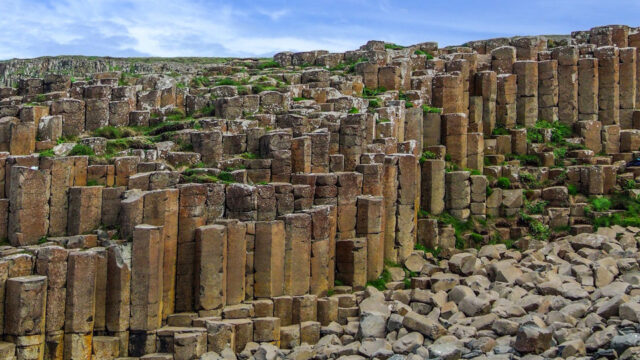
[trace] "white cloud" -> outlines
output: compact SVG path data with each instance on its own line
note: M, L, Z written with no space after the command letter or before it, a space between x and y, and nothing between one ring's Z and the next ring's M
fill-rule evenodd
M0 0L0 39L12 39L8 41L0 40L0 59L49 55L57 55L74 50L77 55L111 55L130 52L152 56L252 56L273 53L283 50L307 50L323 48L334 50L346 50L353 42L342 39L332 39L328 41L293 35L272 35L251 31L249 25L255 21L256 13L251 14L245 10L234 8L234 2L222 1L191 1L177 2L173 0L59 0L50 5L23 0ZM287 9L258 9L258 13L274 21L281 19L291 12Z
M272 21L276 21L290 13L290 9L269 10L261 9L263 8L258 8L257 11L260 14L269 17Z

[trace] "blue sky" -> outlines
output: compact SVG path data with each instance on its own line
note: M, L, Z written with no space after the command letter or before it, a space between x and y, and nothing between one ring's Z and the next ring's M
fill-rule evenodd
M372 38L407 45L427 41L437 41L441 46L461 44L466 41L504 36L544 34L566 34L573 30L587 29L598 25L615 24L640 25L640 0L437 0L410 0L396 1L386 0L268 1L232 0L0 0L0 59L33 57L49 55L126 56L232 56L236 57L267 56L282 50L299 51L317 49L343 51L356 48Z

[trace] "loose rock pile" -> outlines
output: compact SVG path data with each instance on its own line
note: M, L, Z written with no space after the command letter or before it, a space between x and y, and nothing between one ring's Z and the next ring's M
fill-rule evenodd
M459 47L438 48L437 42L404 47L375 40L345 54L322 51L277 54L271 59L131 59L49 58L0 62L0 127L0 359L175 359L374 358L383 359L640 358L640 274L636 243L640 230L640 160L640 76L640 29L617 25L600 27L566 36L502 38L471 42Z

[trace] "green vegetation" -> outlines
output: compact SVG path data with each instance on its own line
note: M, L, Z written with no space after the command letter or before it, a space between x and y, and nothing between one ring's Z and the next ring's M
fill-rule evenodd
M301 97L294 97L291 99L295 102L297 102L307 100L314 100L312 99Z
M423 209L421 208L420 207L417 214L418 218L425 218L429 217L429 213Z
M391 275L387 269L385 268L380 276L375 280L367 282L366 286L371 286L381 291L387 290L386 289L386 284L391 281Z
M551 129L551 143L558 145L562 145L566 143L565 139L572 136L572 129L568 126L557 121L553 122L549 122L545 120L540 120L542 121L538 121L534 127L527 129L527 141L534 143L544 143L543 129Z
M197 76L199 77L194 77L191 81L191 87L196 88L204 87L208 87L211 83L211 80L210 82L209 78L202 76Z
M526 202L525 207L528 213L533 214L542 214L548 204L548 201L541 200L531 203L527 203Z
M474 244L479 245L483 243L484 239L484 237L480 234L473 232L469 235L469 238Z
M456 243L456 248L461 249L465 249L465 242L463 237L464 233L471 231L474 227L474 221L472 217L465 221L460 220L448 213L442 213L437 220L445 224L449 224L453 227L455 231Z
M46 150L40 151L39 154L40 157L54 157L55 155L53 149L48 149Z
M235 182L233 175L225 171L221 171L217 176L195 169L187 169L182 173L182 177L185 183L216 183L220 182L226 184Z
M499 188L504 189L510 189L511 187L511 182L508 178L504 177L501 177L497 179L496 184Z
M437 159L437 155L434 153L430 151L424 151L421 156L419 160L421 164L422 163L424 162L428 159Z
M539 167L541 163L539 158L538 155L532 154L519 155L517 154L507 154L505 157L506 161L517 160L523 165Z
M278 91L279 89L278 87L272 86L267 86L259 84L253 84L252 87L252 93L257 94L258 94L264 91Z
M95 154L92 148L89 146L82 144L76 144L71 150L68 154L68 156L94 156Z
M635 198L623 193L617 193L612 195L609 199L611 209L616 211L606 216L599 216L594 218L593 221L594 229L601 227L608 227L613 225L628 226L633 226L637 227L640 226L640 198ZM590 214L591 210L586 212ZM591 207L594 204L590 204Z
M492 132L492 135L496 136L499 135L508 135L510 134L509 130L503 127L499 126L497 128L496 126Z
M636 181L632 179L629 179L622 183L622 185L623 189L628 190L635 189L636 187Z
M415 55L422 55L426 56L427 60L430 60L434 58L431 54L425 51L419 49L414 52Z
M93 131L92 135L95 137L103 137L109 139L116 139L125 138L129 137L136 136L136 132L132 128L126 127L104 126L106 127L99 128Z
M403 46L401 46L394 43L388 43L384 45L385 50L386 49L395 50L400 50L406 48Z
M381 107L380 101L377 99L370 99L369 101L368 108L371 109L375 109Z
M347 112L350 114L355 114L359 113L359 112L358 108L354 107L353 107Z
M533 175L529 173L523 172L519 173L520 181L529 189L538 189L544 187L545 184L541 182Z
M89 179L88 181L87 179L87 182L86 186L97 186L99 185L97 181L98 180L93 179Z
M260 156L257 154L249 152L245 152L240 155L241 158L246 159L260 159Z
M602 197L594 197L589 199L590 208L595 211L600 212L607 211L611 208L612 204L610 200L608 198Z
M520 214L520 221L526 225L527 225L530 233L535 239L540 240L548 240L551 234L549 227L538 220L535 219L521 211Z
M567 185L568 193L573 196L577 195L578 191L578 189L576 185L572 184L569 184Z
M220 80L217 80L215 83L216 86L220 86L227 85L234 86L241 85L236 81L235 81L230 78L224 78Z
M278 62L271 60L259 64L257 67L258 69L262 70L270 68L280 68L281 66Z
M438 113L438 114L442 113L442 109L441 108L433 107L426 105L422 105L422 109L424 114L431 113Z
M386 88L382 87L379 87L375 89L371 89L366 87L363 88L363 93L362 95L367 98L374 97L386 92L387 91Z

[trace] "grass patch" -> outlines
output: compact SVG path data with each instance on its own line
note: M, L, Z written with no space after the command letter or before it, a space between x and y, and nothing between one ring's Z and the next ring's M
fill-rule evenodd
M86 145L82 144L76 144L67 155L68 156L94 156L95 154L92 148Z
M426 59L429 60L433 59L435 57L429 53L425 51L419 49L414 52L415 55L422 55L426 56Z
M249 152L245 152L240 155L241 158L246 159L260 159L260 156L257 154Z
M500 177L499 179L498 177L496 184L499 188L504 189L510 189L511 187L511 182L508 178L504 177Z
M442 109L441 108L433 107L426 105L422 105L422 109L424 114L433 113L438 113L438 114L442 113Z
M450 224L454 228L455 232L456 242L456 248L461 249L465 249L465 242L463 237L464 233L471 231L474 227L474 222L473 218L469 218L467 221L463 221L456 218L448 213L444 213L439 216L438 221L446 224Z
M387 269L384 269L381 275L376 280L370 281L366 283L366 286L371 286L381 291L387 290L386 289L386 284L391 281L391 275Z
M574 196L578 194L578 189L576 185L572 184L568 184L567 186L568 192L570 195Z
M365 97L375 97L387 91L386 88L382 87L377 87L379 88L372 89L365 87L364 86L362 95Z
M548 204L548 201L541 200L533 203L526 203L525 208L529 214L542 214Z
M53 149L49 149L41 151L39 153L40 158L41 157L55 157L55 153L54 153Z
M354 107L353 107L347 112L350 114L355 114L359 113L359 112L358 108Z
M424 151L419 159L420 163L424 163L426 160L431 159L437 159L437 155L433 152L429 151Z
M593 197L588 200L590 205L591 209L596 211L599 212L607 211L611 208L612 204L610 200L608 198L602 197Z
M270 68L280 68L281 66L278 62L271 60L259 64L257 67L258 69L262 70Z
M388 43L384 45L384 48L390 50L400 50L405 48L404 46L398 45L394 43Z

